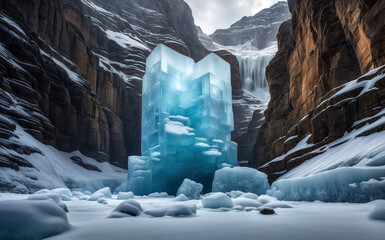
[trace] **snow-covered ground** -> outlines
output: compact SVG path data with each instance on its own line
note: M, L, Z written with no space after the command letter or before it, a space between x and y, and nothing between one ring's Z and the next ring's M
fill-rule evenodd
M374 209L385 205L385 199L363 204L337 203L309 202L278 202L271 197L261 196L257 199L248 199L256 202L266 199L274 202L278 205L288 204L293 208L275 208L275 215L262 215L254 208L244 208L249 211L240 210L239 206L231 209L222 209L218 210L201 208L201 200L193 200L181 202L176 202L174 197L164 198L135 198L141 205L144 211L151 209L168 208L177 205L186 205L197 204L196 214L188 217L152 217L144 213L136 217L114 218L107 218L115 207L124 200L116 200L115 194L112 199L107 199L107 204L101 204L94 201L74 200L65 202L69 211L67 215L69 222L72 226L71 229L49 239L91 239L95 240L100 239L165 239L169 240L176 239L309 239L331 239L368 240L382 239L385 235L385 221L370 219L371 213ZM0 196L0 201L8 200L26 199L27 195L3 193Z

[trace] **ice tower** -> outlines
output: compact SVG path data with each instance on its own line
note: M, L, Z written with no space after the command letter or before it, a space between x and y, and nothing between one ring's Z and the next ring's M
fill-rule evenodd
M224 166L237 165L237 144L231 141L231 132L234 128L232 105L232 98L230 72L230 65L219 57L212 53L196 64L193 60L161 44L156 47L146 61L146 73L143 78L142 109L142 140L141 145L142 157L137 158L129 157L129 171L128 184L144 184L148 190L148 184L152 183L152 192L167 192L171 194L175 194L179 186L186 177L203 184L206 192L210 190L214 172ZM140 194L146 194L146 190L141 191L141 186L131 186L130 190L134 190ZM150 168L144 172L143 166ZM149 177L148 170L152 171L151 177ZM141 167L136 167L141 160Z

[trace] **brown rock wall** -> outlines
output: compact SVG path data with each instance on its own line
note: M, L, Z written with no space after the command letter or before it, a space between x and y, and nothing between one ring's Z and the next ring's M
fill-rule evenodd
M254 167L265 165L259 169L269 174L270 180L274 180L285 172L295 167L314 156L310 152L343 136L346 131L351 131L353 122L375 114L384 107L383 102L383 87L359 96L360 89L349 91L340 96L329 99L345 83L353 80L370 70L385 64L384 53L385 32L384 28L385 20L384 16L385 6L384 1L353 1L335 0L331 1L311 0L292 0L288 2L292 13L292 26L287 22L282 24L278 35L279 51L267 68L267 75L271 96L269 106L265 113L266 121L262 127L257 139L258 145L254 146L252 163ZM314 143L313 147L294 152L281 158L308 135L307 143ZM283 160L264 165L270 161L279 157ZM368 76L364 78L373 78Z

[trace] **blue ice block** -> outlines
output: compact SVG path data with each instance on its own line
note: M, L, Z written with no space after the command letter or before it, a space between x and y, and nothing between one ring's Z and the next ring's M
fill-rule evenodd
M231 132L234 128L230 71L230 65L215 54L211 53L196 64L192 59L181 54L160 43L146 60L146 73L143 78L142 107L142 142L141 149L143 158L138 158L149 164L147 170L151 170L152 192L166 192L170 194L175 194L178 188L185 178L204 184L204 192L210 191L213 178L215 171L223 166L237 166L237 144L231 141ZM139 191L141 181L133 180L130 182L137 182L136 191L143 193L147 190ZM132 173L128 178L137 178L137 173ZM145 181L143 188L149 189ZM135 163L129 161L129 167Z

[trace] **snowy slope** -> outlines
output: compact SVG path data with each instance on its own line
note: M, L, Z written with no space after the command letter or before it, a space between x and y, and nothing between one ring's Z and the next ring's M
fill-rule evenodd
M311 136L310 134L299 142L294 148L261 167L261 169L267 169L271 166L286 164L287 166L304 156L294 157L296 153L304 152L311 158L289 171L277 172L276 175L282 175L272 186L271 194L284 199L297 200L304 200L343 201L363 202L385 197L385 131L383 131L385 124L385 109L378 105L369 116L356 121L352 125L351 130L347 131L341 138L324 145L318 146L308 141ZM378 91L385 78L385 67L382 66L353 81L347 83L336 89L332 90L328 97L314 110L321 109L320 114L334 105L327 105L332 102L338 105L344 102L354 101L368 93ZM344 95L354 93L355 97L344 98Z
M114 166L107 162L101 163L91 158L84 156L78 151L68 153L60 151L51 146L46 145L41 143L28 133L24 131L22 127L17 126L15 132L16 136L9 139L15 144L21 143L40 151L29 155L19 153L14 150L0 149L0 153L9 154L18 157L22 157L28 160L32 167L22 166L17 170L8 168L0 168L0 177L2 187L9 186L14 186L11 191L20 193L33 192L43 188L51 189L61 187L68 187L73 189L77 188L93 192L103 187L108 186L112 189L116 188L127 177L127 171L123 169ZM82 164L80 165L70 158L81 158ZM88 170L90 168L95 170Z

